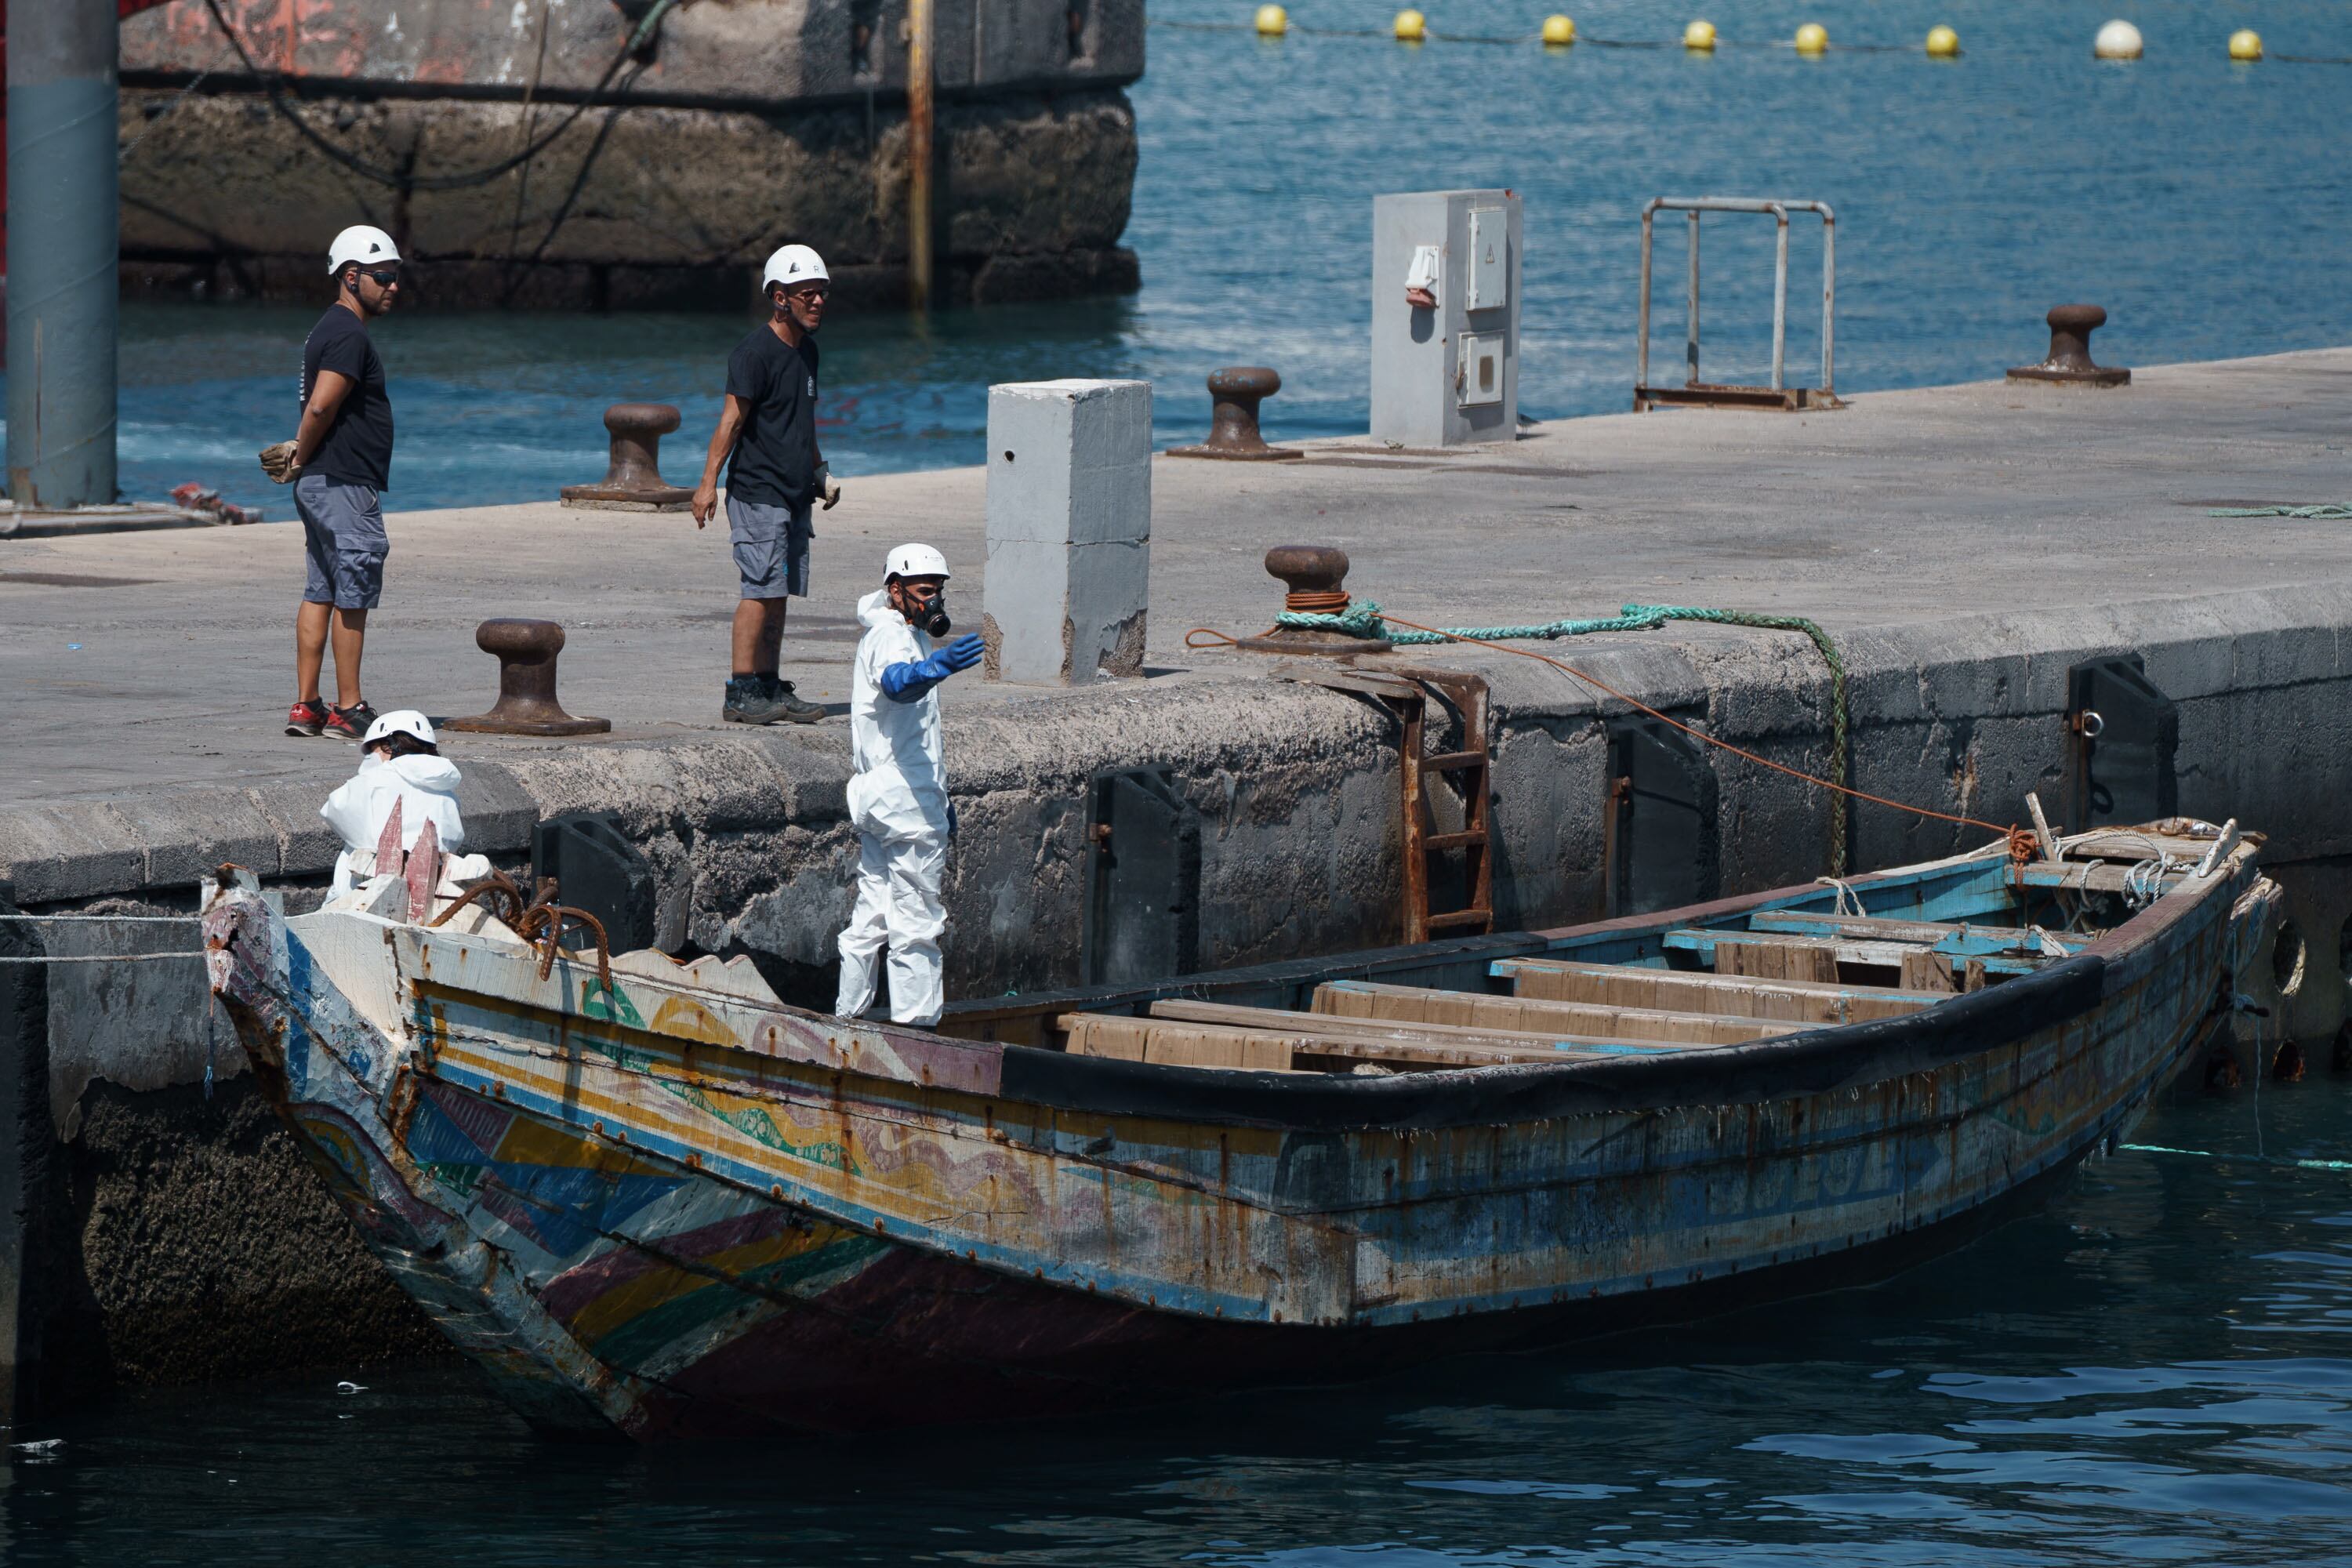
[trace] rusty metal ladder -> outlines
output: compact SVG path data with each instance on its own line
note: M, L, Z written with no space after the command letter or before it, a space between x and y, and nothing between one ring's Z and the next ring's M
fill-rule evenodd
M1402 719L1403 941L1408 943L1426 942L1433 933L1467 934L1492 931L1491 757L1488 742L1489 689L1483 677L1456 671L1418 669L1396 672L1416 685L1412 694L1383 697ZM1433 913L1430 907L1430 860L1433 855L1462 851L1468 903L1460 910ZM1465 750L1423 755L1429 690L1448 699L1461 716ZM1463 803L1464 827L1456 831L1433 832L1427 779L1432 773L1453 781Z
M1402 904L1403 942L1426 942L1433 932L1470 934L1492 931L1491 776L1489 688L1483 677L1460 671L1426 668L1366 668L1304 660L1278 669L1280 678L1377 699L1402 721ZM1433 913L1429 904L1431 857L1456 851L1464 852L1468 903L1464 909ZM1464 751L1424 755L1429 693L1433 690L1450 701L1463 719ZM1454 780L1463 801L1464 826L1458 831L1433 832L1428 785L1429 774Z

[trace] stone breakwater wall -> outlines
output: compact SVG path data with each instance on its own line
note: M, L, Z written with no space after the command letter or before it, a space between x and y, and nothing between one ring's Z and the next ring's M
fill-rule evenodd
M740 309L755 298L758 262L778 244L804 241L823 251L845 298L903 299L908 243L905 0L700 0L667 13L642 49L625 51L645 6L598 0L226 1L242 58L199 0L177 0L123 23L121 112L122 252L126 289L217 297L315 300L325 241L344 224L376 223L403 246L416 301L439 306ZM942 298L989 302L1133 290L1139 282L1134 254L1118 244L1129 216L1137 154L1134 115L1122 89L1143 71L1142 0L938 0L933 217ZM529 149L534 154L512 169L477 178Z
M51 967L42 1018L0 1005L22 1110L3 1163L26 1192L16 1345L44 1345L48 1382L170 1381L417 1352L434 1343L253 1098L232 1037L205 1007L197 962ZM1210 968L1390 944L1401 929L1398 723L1375 701L1275 678L1234 655L1212 672L950 710L946 731L961 828L949 859L949 994L976 998L1077 984L1090 783L1099 770L1163 763L1201 826L1198 967ZM2087 660L2130 653L2176 709L2178 809L2267 833L2264 862L2290 894L2278 954L2252 977L2280 1036L2326 1039L2343 1026L2352 906L2352 588L2316 587L1842 634L1852 685L1855 784L1875 793L2002 822L2021 817L2025 792L2064 797L2073 671ZM541 817L583 808L615 812L656 869L661 943L754 957L791 1001L823 1006L832 995L833 941L847 913L856 845L845 817L846 732L835 724L641 745L577 746L461 760L469 846L518 864ZM189 911L199 875L224 858L252 867L297 910L318 900L336 847L315 815L328 778L309 784L0 809L0 895L31 911ZM1493 691L1495 900L1503 928L1565 924L1601 914L1610 715L1564 674L1499 652L1445 649L1445 662L1485 673ZM1771 760L1818 773L1827 766L1830 685L1818 653L1798 635L1680 628L1575 644L1573 659L1618 689ZM1716 891L1809 881L1825 868L1831 816L1819 790L1714 751ZM1970 848L1983 834L1860 805L1851 837L1863 869ZM38 927L51 952L184 951L188 926Z

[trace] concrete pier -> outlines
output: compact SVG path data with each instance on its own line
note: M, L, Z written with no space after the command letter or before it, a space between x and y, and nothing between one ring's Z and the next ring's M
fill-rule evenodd
M1187 630L1262 631L1281 602L1261 558L1273 543L1337 544L1352 559L1349 591L1431 626L1533 623L1657 602L1812 616L1831 633L1851 679L1853 784L1871 792L2000 824L2021 819L2028 789L2059 812L2079 781L2082 672L2129 657L2165 713L2177 809L2262 830L2293 916L2263 982L2278 1029L2324 1040L2342 1026L2352 920L2352 524L2278 518L2214 520L2212 508L2352 500L2352 349L2146 370L2114 393L1992 384L1863 396L1828 415L1683 412L1565 421L1451 456L1335 440L1284 465L1155 460L1144 673L1059 690L962 679L945 687L950 766L962 826L949 871L950 997L1073 984L1087 900L1089 783L1103 769L1163 764L1201 826L1196 968L1392 942L1402 899L1398 726L1379 703L1288 679L1279 658L1186 647ZM453 736L472 847L517 862L538 819L574 808L614 811L655 866L663 944L752 955L789 997L822 1005L856 851L844 817L846 724L749 732L718 720L733 590L724 535L675 518L573 511L549 505L394 515L386 592L370 629L370 699L456 715L486 706L496 673L471 637L481 618L520 612L562 622L566 703L614 719L613 734L580 742ZM9 805L0 808L0 893L28 910L189 910L199 872L223 858L252 865L296 907L319 896L334 852L315 807L357 761L349 747L281 737L299 532L267 527L0 544L0 678L8 691ZM252 1127L234 1047L208 1032L194 962L163 962L119 984L101 965L52 971L44 1039L5 1046L47 1051L60 1286L41 1295L75 1331L18 1341L92 1348L83 1375L151 1380L393 1352L427 1342L279 1140ZM1497 925L1557 926L1604 912L1604 810L1624 710L1554 668L1497 648L1442 647L1364 658L1363 668L1439 667L1483 674L1492 689ZM1679 624L1532 647L1759 755L1818 773L1828 767L1831 683L1804 636ZM986 584L985 470L845 479L848 500L818 520L814 598L793 608L782 673L838 712L845 704L855 598L877 582L883 551L911 537L940 545L969 605ZM1810 880L1829 866L1832 815L1822 793L1722 752L1706 752L1709 892ZM1863 805L1849 829L1853 863L1864 869L1973 846L1987 835ZM174 948L178 927L43 928L50 952ZM290 1342L263 1307L298 1294ZM1634 865L1633 892L1691 867ZM201 1203L171 1173L205 1172Z

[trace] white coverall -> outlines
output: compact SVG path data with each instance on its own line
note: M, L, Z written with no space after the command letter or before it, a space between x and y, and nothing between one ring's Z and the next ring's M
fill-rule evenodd
M438 845L444 854L454 857L463 850L465 830L454 792L462 775L456 764L438 755L414 753L392 759L368 752L354 777L335 789L319 813L341 835L345 847L338 858L331 897L351 891L356 883L352 866L355 852L373 856L396 801L401 804L403 848L413 848L427 819L435 823Z
M941 892L950 818L937 688L910 701L895 700L882 690L881 677L891 665L922 662L932 655L931 641L889 605L887 589L866 595L857 607L865 631L855 658L850 717L855 773L846 789L849 816L859 836L860 859L854 910L838 942L842 968L835 1014L856 1017L872 1005L877 991L877 961L888 946L892 1017L898 1022L925 1026L938 1022L944 1005L940 938L946 925Z

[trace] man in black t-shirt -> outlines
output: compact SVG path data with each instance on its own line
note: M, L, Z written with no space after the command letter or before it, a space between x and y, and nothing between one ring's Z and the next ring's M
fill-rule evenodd
M305 342L300 388L300 420L289 463L272 475L294 485L295 504L305 531L308 580L296 621L298 692L285 728L289 736L331 735L358 742L377 715L362 694L361 660L368 612L379 603L388 544L379 498L387 488L394 430L383 363L373 346L365 322L392 310L398 292L401 259L390 236L370 226L355 226L340 232L330 247L330 271L337 282L337 298ZM320 680L331 632L339 700L331 708L321 701Z
M724 405L691 506L698 530L716 513L719 468L727 467L726 508L740 591L733 623L731 674L721 706L725 721L749 723L812 722L823 717L823 708L796 697L793 683L779 679L780 653L789 596L808 595L813 502L830 510L841 495L818 452L814 430L819 355L815 339L829 289L829 278L818 254L806 246L786 245L771 255L761 275L772 319L751 332L730 356Z

